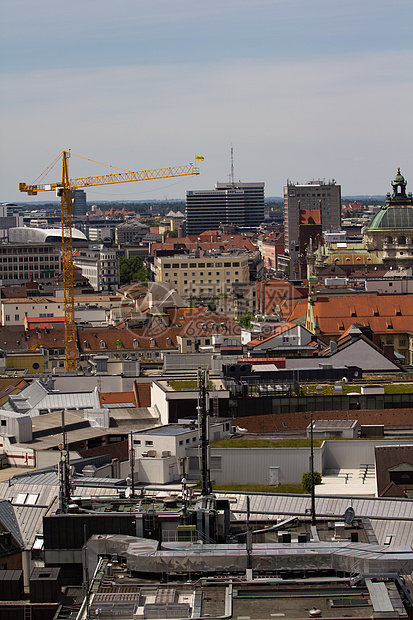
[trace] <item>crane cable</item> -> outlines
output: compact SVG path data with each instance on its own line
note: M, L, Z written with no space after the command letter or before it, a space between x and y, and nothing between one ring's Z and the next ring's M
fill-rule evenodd
M46 175L46 174L50 172L55 165L61 160L61 152L53 161L34 181L32 185L36 185L40 183L37 182L41 182Z
M71 153L71 155L85 160L112 168L113 168L124 171L125 172L131 172L130 170L122 168L108 164L89 158L78 155Z
M40 184L40 183L44 178L53 168L61 159L62 154L60 153L34 181L32 185ZM74 154L74 153L70 152L70 155L95 163L126 172L130 172L130 170L108 164L89 158Z

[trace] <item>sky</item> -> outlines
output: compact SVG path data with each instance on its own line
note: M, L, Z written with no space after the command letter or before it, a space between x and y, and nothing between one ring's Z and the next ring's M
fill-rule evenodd
M64 149L87 159L70 158L71 178L108 173L111 169L92 163L88 158L130 171L194 163L196 155L202 155L201 176L94 187L87 190L87 203L102 201L185 199L186 190L212 189L217 181L228 182L233 148L235 180L246 182L265 181L265 196L281 196L287 180L304 183L313 179L334 179L342 186L342 195L381 195L387 193L399 166L413 191L413 70L413 0L196 0L70 0L2 0L0 15L1 110L0 175L0 202L55 200L53 193L43 193L32 199L18 191L18 182L32 183ZM58 163L45 181L58 181L62 174Z

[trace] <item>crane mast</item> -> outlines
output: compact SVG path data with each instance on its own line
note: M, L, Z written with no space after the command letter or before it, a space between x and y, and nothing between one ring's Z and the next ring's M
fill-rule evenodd
M62 251L62 264L63 278L64 300L65 324L65 342L66 370L75 372L76 368L76 336L74 302L73 263L72 228L71 194L68 170L68 160L71 154L63 150L62 157L62 185L59 189L61 200Z
M73 267L72 224L72 214L71 189L95 186L164 178L194 175L199 175L199 169L190 164L181 166L138 171L126 171L119 173L104 175L70 179L69 174L68 160L71 155L69 151L62 151L62 178L61 182L49 184L33 184L19 183L19 190L30 195L35 195L39 192L48 191L55 191L61 200L62 253L62 262L64 297L66 371L76 372L76 336L74 302Z

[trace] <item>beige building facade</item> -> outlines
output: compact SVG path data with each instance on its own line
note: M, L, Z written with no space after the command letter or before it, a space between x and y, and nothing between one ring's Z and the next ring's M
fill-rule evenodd
M223 253L219 255L215 254L211 255L193 256L183 255L168 257L162 257L156 256L154 261L155 281L160 282L172 282L176 290L183 298L196 297L210 298L215 296L232 295L232 287L233 283L249 282L249 272L248 255L244 253L238 255L234 253Z

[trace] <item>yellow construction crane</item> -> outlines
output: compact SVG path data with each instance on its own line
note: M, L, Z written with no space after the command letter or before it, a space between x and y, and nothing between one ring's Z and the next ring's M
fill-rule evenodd
M71 193L72 189L84 188L94 186L173 177L178 177L199 174L199 169L190 164L181 166L138 171L124 171L112 174L72 179L69 178L68 160L72 154L68 151L62 151L61 155L40 175L39 179L44 177L61 157L62 161L62 178L61 182L49 184L36 184L28 185L19 182L19 190L33 196L44 191L56 191L57 196L61 198L62 251L65 324L65 336L66 370L75 372L76 368L76 340L74 302L73 267L72 226Z

